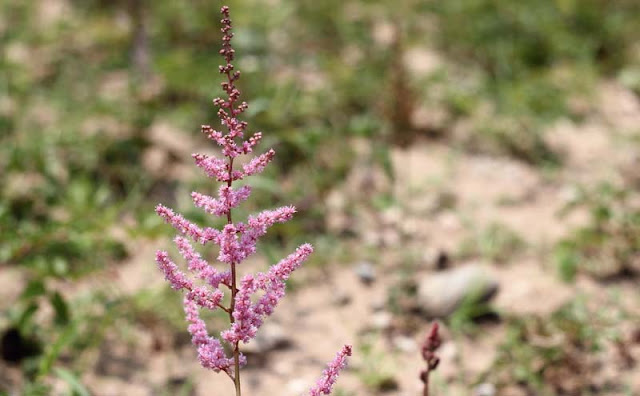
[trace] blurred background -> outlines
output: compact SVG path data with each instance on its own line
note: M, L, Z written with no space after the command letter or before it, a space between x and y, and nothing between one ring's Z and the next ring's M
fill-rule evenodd
M272 228L260 245L260 253L241 270L263 270L306 240L317 248L312 259L292 277L287 296L257 340L247 346L249 364L242 381L249 395L301 395L344 342L355 345L350 368L339 380L335 395L419 395L420 347L429 323L437 317L443 326L442 363L431 379L434 395L640 395L640 91L640 3L636 0L406 0L391 2L376 0L229 0L235 27L236 62L251 131L264 131L262 150L272 146L278 154L267 172L249 181L255 192L235 217L278 205L295 204L300 211L293 221ZM202 225L217 222L191 206L190 191L213 193L218 187L192 165L191 152L211 152L216 147L198 132L201 124L217 124L212 98L220 95L220 5L218 1L120 0L2 0L0 7L0 395L224 395L233 392L229 379L200 368L187 334L179 295L170 290L154 263L154 250L170 248L173 231L153 213L160 201ZM224 317L209 316L210 331L224 328Z

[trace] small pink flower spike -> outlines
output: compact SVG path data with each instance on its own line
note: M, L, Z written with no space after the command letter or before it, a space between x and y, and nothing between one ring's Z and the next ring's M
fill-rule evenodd
M227 357L225 352L219 340L209 336L207 332L205 323L200 317L197 304L189 294L184 298L183 303L187 321L190 323L188 330L192 337L192 343L198 348L198 355L200 362L203 367L211 369L215 372L223 371L229 374L233 365L233 359Z
M329 395L338 377L340 372L347 365L347 356L352 356L352 346L346 344L324 371L322 377L317 382L316 386L309 390L309 395L312 396Z
M268 273L248 274L243 278L235 298L235 310L233 314L235 321L228 330L222 332L222 337L231 344L242 341L247 344L254 336L263 323L264 318L272 314L276 306L285 294L286 281L294 270L298 269L314 250L310 244L303 244L294 252L269 269ZM265 293L254 303L251 298L259 289Z

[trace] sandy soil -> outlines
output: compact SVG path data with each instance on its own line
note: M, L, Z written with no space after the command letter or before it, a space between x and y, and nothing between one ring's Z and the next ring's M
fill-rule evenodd
M608 82L602 88L602 110L579 125L563 119L549 128L546 137L554 148L564 153L565 166L551 174L515 160L462 152L440 142L420 141L406 149L394 149L391 156L398 180L391 186L384 182L369 184L381 178L377 169L355 168L344 185L338 185L327 205L327 220L334 228L353 221L357 238L346 243L345 248L375 252L376 281L371 285L362 284L354 270L357 262L329 262L323 270L315 268L302 269L294 275L299 286L287 296L269 322L279 324L291 346L250 359L243 380L247 395L300 395L314 383L326 364L345 342L357 346L349 370L339 379L339 388L351 395L371 395L375 392L362 386L364 373L387 372L399 386L388 395L418 395L421 388L419 346L429 320L421 319L424 330L407 334L376 329L380 309L392 288L402 279L402 264L407 255L414 258L414 278L427 277L434 269L430 261L434 251L443 250L454 256L461 242L487 225L498 222L517 232L527 246L502 264L487 262L501 287L493 303L502 314L549 314L579 294L586 294L594 306L606 310L614 291L630 312L638 313L639 296L637 279L605 284L581 275L573 285L559 281L548 248L574 227L585 222L586 214L579 212L560 220L558 212L572 196L576 183L592 183L603 180L619 180L624 169L629 169L640 153L624 139L640 126L640 103L620 87ZM198 367L191 345L173 346L163 333L138 325L131 344L123 345L107 340L102 351L94 356L83 379L98 396L175 394L165 384L190 379L195 383L193 395L232 395L232 385L225 375L216 375ZM444 328L445 342L441 350L442 362L434 380L440 395L468 395L477 375L488 370L504 337L504 326L499 323L481 324L474 337L457 336ZM111 273L113 286L126 295L144 288L165 287L153 261L153 252L164 240L138 245L131 260ZM391 188L396 199L388 209L374 210L368 195L362 194L364 184L378 191ZM630 394L640 394L640 372L638 367L617 371L606 365L603 370L634 387ZM0 271L0 298L10 300L19 291L16 273ZM439 205L442 196L452 196L453 205ZM502 395L520 395L515 387ZM620 322L620 328L634 328L632 323ZM372 344L371 351L363 354L364 343ZM93 284L75 286L77 291ZM640 360L638 348L631 351Z

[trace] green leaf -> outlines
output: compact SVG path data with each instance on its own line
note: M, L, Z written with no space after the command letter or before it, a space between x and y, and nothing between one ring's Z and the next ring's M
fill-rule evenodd
M64 347L72 343L77 334L77 323L71 323L64 328L64 329L53 343L49 344L48 347L39 363L38 374L41 377L48 375L51 370L54 363L58 358Z
M55 317L54 320L57 325L65 325L69 323L70 319L70 312L69 307L67 303L60 293L57 291L50 296L49 300L55 313Z
M28 283L21 295L20 298L24 300L31 300L46 293L45 283L40 279L37 280L33 280Z
M68 384L71 389L71 394L74 396L90 396L90 393L84 385L83 385L75 374L68 370L63 368L55 368L53 371L57 376Z
M384 171L386 176L393 182L395 179L395 175L392 161L389 149L387 145L379 144L374 145L374 160L378 162L382 167Z
M23 333L25 333L29 323L30 323L32 318L37 311L39 307L36 302L31 302L22 312L18 317L16 321L16 327Z

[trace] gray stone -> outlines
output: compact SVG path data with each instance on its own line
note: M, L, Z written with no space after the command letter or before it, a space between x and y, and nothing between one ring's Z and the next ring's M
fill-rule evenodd
M393 319L393 315L386 311L377 312L370 317L370 327L374 330L383 331L387 330L392 327Z
M447 251L443 249L437 249L433 247L428 247L424 249L422 258L428 268L438 270L438 271L443 270L449 267L451 263L451 259Z
M494 384L488 383L482 383L475 387L473 394L475 396L495 396L496 394L496 388Z
M387 295L385 294L377 294L377 295L371 298L370 304L370 308L373 312L377 312L382 311L385 309L387 301Z
M356 273L361 282L368 285L372 284L376 279L375 269L372 263L367 261L363 261L358 264L355 270Z
M395 348L400 351L404 353L412 353L410 354L416 353L418 349L418 345L414 339L410 337L402 335L399 335L392 338L392 343Z
M420 310L429 317L445 317L453 313L460 305L464 301L471 299L478 301L487 301L493 297L498 290L498 281L492 277L488 270L477 264L469 264L460 267L449 269L436 273L427 275L418 285L417 299Z

